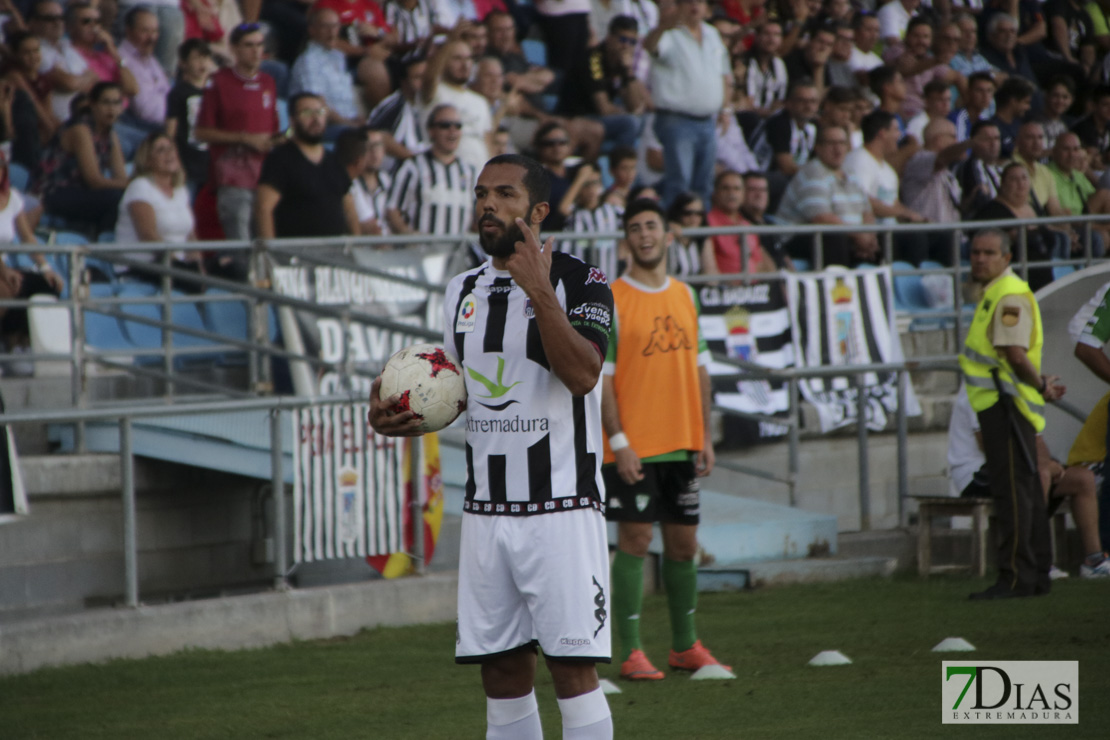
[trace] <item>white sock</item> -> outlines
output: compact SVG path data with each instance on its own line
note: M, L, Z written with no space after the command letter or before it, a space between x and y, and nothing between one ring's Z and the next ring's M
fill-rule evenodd
M599 687L591 692L567 699L557 699L562 716L563 740L612 740L614 731L610 710L602 689Z
M525 696L511 699L495 699L487 698L487 740L542 740L542 729L534 690Z

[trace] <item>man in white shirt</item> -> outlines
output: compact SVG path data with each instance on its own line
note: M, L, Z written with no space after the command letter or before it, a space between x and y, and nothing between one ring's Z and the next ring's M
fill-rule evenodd
M893 45L900 44L905 34L910 19L915 15L922 0L891 0L876 13L880 27L880 37L889 49Z
M852 24L854 35L854 44L849 62L850 67L861 83L866 83L866 74L877 67L882 66L883 62L880 56L873 51L880 37L880 26L878 18L872 14L856 13L853 19Z
M447 103L456 109L463 125L461 142L458 151L458 157L477 171L481 169L489 158L489 148L495 127L489 102L481 95L468 88L473 68L472 52L469 45L459 39L462 27L457 27L448 36L448 40L434 53L427 66L424 77L422 95L427 112Z
M655 106L655 131L663 147L664 159L663 202L669 204L679 193L689 190L697 193L709 203L716 154L717 118L732 119L733 110L724 106L731 83L731 66L728 52L715 28L704 21L708 12L705 0L681 0L661 15L660 24L644 38L643 45L652 58L652 89Z
M849 153L845 159L843 169L848 175L867 195L878 223L894 224L900 221L919 223L924 221L923 217L905 206L899 199L899 177L886 158L897 151L901 133L896 117L889 112L878 110L866 115L861 124L865 146ZM918 265L928 257L928 242L922 232L903 232L894 234L894 258Z

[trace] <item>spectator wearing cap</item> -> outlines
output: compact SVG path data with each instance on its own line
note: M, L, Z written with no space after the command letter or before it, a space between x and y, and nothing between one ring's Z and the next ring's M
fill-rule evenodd
M272 78L260 69L263 52L263 34L258 24L246 23L235 28L229 35L235 63L211 75L202 99L195 132L196 138L210 146L210 183L216 190L219 219L227 239L247 240L251 237L251 221L254 205L254 193L266 154L274 147L278 136L278 119L275 84ZM232 270L242 269L245 275L245 263L240 260L235 265L224 260L223 265Z
M608 33L600 44L590 50L573 71L571 78L576 83L564 85L559 112L568 116L594 116L603 124L605 141L617 146L634 148L642 126L642 115L647 106L649 95L645 86L632 72L633 56L639 40L637 22L630 16L618 15L610 22Z
M129 124L148 132L154 132L165 126L167 98L171 85L161 63L154 53L160 33L157 14L148 6L140 5L131 8L125 18L125 38L119 46L119 55L125 67L134 77L139 91L132 96L131 103L123 118Z
M315 93L324 100L328 108L329 139L333 139L340 128L360 125L362 119L355 93L354 81L347 69L346 56L337 47L340 28L339 14L334 10L326 7L314 7L308 15L308 33L309 39L304 51L296 60L291 69L289 89L292 96L307 93Z
M455 234L461 235L471 230L473 211L473 188L476 182L476 170L458 156L462 134L463 121L454 105L442 104L435 107L428 116L427 128L432 148L403 162L396 174L390 193L387 216L392 233Z
M292 97L289 102L292 135L289 141L276 147L267 155L260 175L255 204L259 237L265 239L299 237L326 237L360 233L350 189L351 180L344 166L333 153L326 150L323 143L327 124L328 107L322 97L309 93L301 93Z
M716 30L704 21L707 11L705 0L683 0L661 15L660 24L648 34L643 43L652 58L652 93L655 105L655 131L663 147L664 158L663 201L668 204L680 192L691 190L698 193L708 203L716 154L717 118L731 119L735 111L725 106L731 83L731 68L729 55Z
M126 19L134 8L143 7L156 16L159 33L152 51L166 75L172 77L175 73L178 48L185 38L185 20L180 5L180 0L144 0L137 2L130 0L119 0L119 17Z

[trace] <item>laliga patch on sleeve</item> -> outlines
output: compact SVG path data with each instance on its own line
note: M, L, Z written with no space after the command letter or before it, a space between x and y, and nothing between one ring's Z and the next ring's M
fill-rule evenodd
M1001 322L1004 326L1013 327L1017 325L1019 321L1021 313L1020 307L1014 306L1002 306L1002 313Z

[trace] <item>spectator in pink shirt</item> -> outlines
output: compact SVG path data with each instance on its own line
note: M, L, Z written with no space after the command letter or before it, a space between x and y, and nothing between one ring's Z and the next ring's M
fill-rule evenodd
M154 52L159 35L158 17L146 6L138 6L128 11L125 20L125 40L119 45L119 55L126 67L134 77L139 90L132 98L131 105L122 118L125 123L148 132L156 131L164 127L166 116L166 103L171 84Z
M109 32L101 24L101 14L96 6L85 0L69 3L66 9L67 28L69 37L74 47L85 60L91 70L97 74L101 81L118 83L126 99L138 93L138 86L134 77L126 67Z

